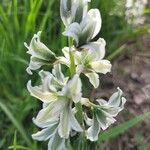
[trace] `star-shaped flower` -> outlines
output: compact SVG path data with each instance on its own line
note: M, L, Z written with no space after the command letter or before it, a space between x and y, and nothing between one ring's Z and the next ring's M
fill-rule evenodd
M40 41L40 38L41 32L38 32L38 33L34 35L31 41L29 47L26 42L25 44L24 42L25 47L28 49L27 53L31 55L30 60L29 67L25 70L30 74L32 74L31 70L36 70L40 68L41 66L45 65L49 64L48 65L56 60L56 58L55 53L54 53Z
M106 44L104 40L103 39L99 39L99 49L95 48L96 49L84 49L81 51L76 50L73 46L72 49L72 51L74 55L76 67L76 72L80 74L80 73L84 73L89 79L92 85L96 88L99 86L99 75L96 73L100 73L105 74L111 71L111 65L110 61L103 59L105 55L105 46ZM69 54L69 49L70 48L66 47L62 50L63 52L65 57L59 57L58 59L60 63L65 64L66 64L68 67L70 63ZM96 42L92 42L95 44L96 46Z
M102 128L102 130L104 130L106 129L117 120L114 119L114 117L116 117L119 112L123 110L126 99L122 96L123 94L121 89L119 88L118 87L118 92L114 93L110 98L108 102L102 99L98 99L96 100L98 104L96 105L91 105L89 101L86 100L86 104L85 105L91 106L91 107L93 110L93 118L91 119L86 116L88 115L85 115L85 121L89 127L86 132L87 139L91 140L92 141L96 141L98 139L98 135Z
M96 49L99 44L97 40L97 43L94 43L90 41L100 32L101 26L102 20L101 22L101 17L100 13L98 9L92 9L88 11L88 12L84 17L80 23L75 22L71 24L67 27L66 28L63 34L64 35L73 38L75 42L75 46L77 47L84 48L89 48L94 45L96 44Z

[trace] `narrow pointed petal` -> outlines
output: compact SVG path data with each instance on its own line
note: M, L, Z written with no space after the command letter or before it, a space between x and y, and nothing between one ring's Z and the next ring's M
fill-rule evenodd
M33 119L33 122L39 127L44 128L48 126L49 124L57 122L59 120L59 116L60 114L63 110L66 104L67 103L63 100L59 100L55 102L52 102L42 109L40 110L36 118Z
M85 74L89 79L90 83L95 87L93 88L98 88L99 84L99 75L96 73L87 73Z
M56 59L55 53L54 53L45 46L40 40L40 38L41 32L38 32L38 33L34 35L31 41L29 47L25 42L24 44L27 49L28 49L27 53L31 55L29 66L27 69L27 72L30 74L32 74L31 70L36 70L40 68L42 66L48 64L52 62Z
M70 119L70 124L72 129L78 132L82 132L83 130L75 117L71 108L70 106L70 111L69 115Z
M67 84L63 89L63 94L64 92L67 96L68 97L72 98L72 100L76 103L80 101L81 99L81 94L82 96L81 89L82 84L78 74L74 75L74 76Z
M116 107L120 106L121 102L121 98L123 94L122 90L121 90L119 87L117 92L116 92L111 96L109 100L109 104L115 107L116 105Z
M38 133L32 134L32 138L35 140L41 141L45 141L52 137L55 133L56 131L57 126L58 126L56 122L55 124L51 124L48 128L42 129L43 130L36 132Z
M54 55L54 56L56 55L40 41L41 32L38 32L38 33L34 35L29 46L29 48L25 42L25 46L28 48L28 52L26 53L30 53L29 54L36 57L40 59L47 60L47 61L51 59L50 58Z
M31 95L35 97L45 103L50 103L50 102L58 100L58 98L57 94L49 92L46 92L42 91L42 89L36 86L34 87L31 86L31 81L28 81L27 86L27 88Z
M69 52L69 47L64 47L62 50L63 53L65 57L69 60L70 59Z
M91 141L97 141L98 137L98 135L101 129L100 130L100 126L99 123L95 114L94 113L93 118L92 126L90 126L86 132L87 139L89 139Z
M63 83L66 84L66 83L68 79L69 78L65 78L65 77L61 70L61 65L60 64L56 64L55 66L54 64L54 67L52 71L52 72L56 79L62 83L63 85Z
M96 116L100 125L100 126L104 131L106 129L112 124L116 121L115 119L111 117L107 117L104 112L103 114L103 112L104 111L101 111L97 112Z
M33 74L31 70L33 70L33 71L38 69L42 67L40 66L43 66L49 64L49 62L45 60L43 60L33 56L31 56L29 65L27 69L26 70L28 74L32 75Z
M48 150L67 150L66 145L65 141L66 143L66 139L60 137L57 131L56 134L51 138L50 139L48 143Z
M69 118L69 109L66 107L63 111L60 116L60 120L58 128L58 132L61 138L66 138L66 140L69 136L69 135L71 128Z

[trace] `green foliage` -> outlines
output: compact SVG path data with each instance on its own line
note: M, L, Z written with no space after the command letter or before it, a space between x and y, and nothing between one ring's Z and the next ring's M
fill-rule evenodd
M36 149L37 144L32 142L30 138L30 134L34 132L34 128L31 122L32 118L36 112L36 110L40 105L32 98L31 98L26 90L26 85L28 78L28 76L25 70L27 66L27 59L30 59L26 54L26 50L23 45L24 41L29 41L35 32L42 30L44 35L42 38L49 48L53 51L58 54L60 53L59 49L66 45L67 41L65 37L61 34L65 27L61 23L59 13L59 0L51 0L47 1L41 0L29 0L31 1L23 0L22 1L16 0L1 0L0 3L0 59L0 114L1 121L0 124L0 149L7 149L9 145L11 145L15 129L18 133L18 142L15 133L14 141L14 145L9 148L18 149L29 149L16 144L32 146ZM127 24L124 18L124 9L122 4L122 9L118 4L119 0L112 0L110 4L110 0L96 0L92 1L91 5L99 8L101 11L103 22L102 30L100 36L106 39L108 48L108 58L113 59L115 56L120 54L120 48L123 43L129 38L135 37L143 33L148 32L149 26L144 27L139 29L132 30ZM120 15L116 14L119 11L123 13ZM146 13L150 12L147 8ZM36 75L34 80L36 83Z
M16 121L16 119L13 115L9 109L10 108L6 108L8 107L0 101L0 107L7 116L11 121L13 124L15 126L22 136L24 140L25 142L26 140L27 145L29 145L30 147L31 143L27 135L26 134L25 130L22 126L18 121L17 119ZM14 145L16 145L16 134L15 132L14 141Z
M121 134L125 132L127 130L131 128L145 119L149 117L150 117L150 112L148 112L146 113L141 115L133 118L121 124L120 124L117 126L113 128L111 128L108 130L107 130L100 135L99 138L99 142L104 141L106 141L112 138L116 137Z

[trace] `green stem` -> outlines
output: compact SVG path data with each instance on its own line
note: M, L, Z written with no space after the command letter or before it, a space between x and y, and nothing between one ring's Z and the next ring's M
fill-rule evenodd
M68 38L69 48L70 64L70 68L71 78L76 72L75 67L76 69L75 65L75 62L72 50L71 51L72 44L73 46L73 42L72 38Z
M69 48L70 63L70 69L71 77L76 73L76 69L74 57L73 53L71 49L73 44L73 42L72 38L68 38ZM81 125L83 125L83 121L82 106L80 102L76 104L75 105L77 112L76 116L77 118L77 119Z
M81 103L79 103L81 102L77 103L76 102L75 107L77 111L76 115L77 119L82 126L83 126L83 121L85 120L83 120L82 107Z

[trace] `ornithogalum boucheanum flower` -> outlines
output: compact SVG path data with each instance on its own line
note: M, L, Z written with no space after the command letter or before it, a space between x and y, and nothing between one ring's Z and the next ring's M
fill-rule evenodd
M43 104L42 108L33 120L33 121L41 130L31 136L32 138L39 141L48 141L48 150L66 150L70 145L70 140L74 137L75 139L83 137L91 141L96 141L101 131L106 129L117 120L114 118L124 107L126 100L123 96L122 90L118 87L118 91L113 94L108 101L100 98L94 100L83 96L85 95L82 91L82 85L86 83L81 82L81 74L83 74L87 77L94 88L98 88L100 82L98 73L105 74L111 71L111 62L105 59L105 49L106 43L104 39L100 38L94 42L94 40L100 31L101 27L101 16L98 9L94 9L88 10L88 4L91 0L60 0L60 10L61 18L65 26L64 36L68 37L68 43L70 44L62 49L63 56L57 56L56 54L40 41L41 31L34 35L29 45L25 44L28 50L27 53L31 54L30 62L27 71L32 76L32 72L38 70L41 78L41 84L37 86L32 86L30 79L27 84L27 88L31 95L40 100ZM44 66L51 66L53 67L51 72L42 70ZM70 75L64 71L66 67L62 68L65 64L70 71Z

